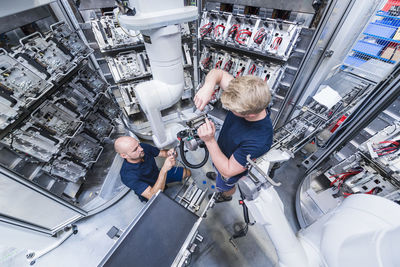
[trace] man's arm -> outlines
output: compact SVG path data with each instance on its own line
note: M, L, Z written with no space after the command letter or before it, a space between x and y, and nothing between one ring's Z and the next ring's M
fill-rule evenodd
M149 199L160 190L162 191L164 190L166 181L167 173L175 164L175 157L171 155L167 157L165 161L163 166L160 171L156 183L152 186L154 187L148 186L145 190L141 195L146 198Z
M160 157L166 158L172 155L176 155L175 149L173 148L172 148L168 150L160 150L160 153L157 155Z
M211 99L215 89L215 85L219 85L222 90L224 90L228 87L229 83L234 77L227 72L223 70L219 69L212 69L207 75L205 79L205 82L202 88L199 89L194 98L194 102L196 106L199 110L203 110L206 105L208 104Z
M217 142L215 138L215 125L210 121L207 118L205 123L199 127L198 132L199 137L204 141L208 149L214 165L222 176L228 178L243 172L247 169L243 166L238 162L237 162L233 155L228 159L223 153L219 147Z

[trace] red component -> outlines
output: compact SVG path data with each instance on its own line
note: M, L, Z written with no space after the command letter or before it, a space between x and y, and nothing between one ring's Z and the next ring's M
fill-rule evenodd
M215 67L216 69L220 69L221 68L222 60L220 60L216 63Z
M237 42L238 43L242 45L245 45L245 43L247 39L245 38L248 38L242 35L252 36L252 32L246 29L241 29L243 30L239 30L237 34L235 39Z
M239 205L243 205L244 204L243 200L239 200Z
M384 7L383 6L382 11L388 12L391 7L394 6L400 6L400 0L388 0Z
M214 35L215 37L219 37L224 31L225 30L225 26L220 24L221 25L217 25L214 29ZM223 29L222 32L218 29L221 28Z
M334 127L330 130L332 133L344 122L347 117L348 116L343 115L336 123Z

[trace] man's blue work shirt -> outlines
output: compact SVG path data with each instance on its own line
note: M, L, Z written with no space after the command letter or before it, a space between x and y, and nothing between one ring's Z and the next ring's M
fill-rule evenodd
M246 157L249 153L252 159L258 158L267 152L271 147L273 139L273 126L267 109L267 115L264 119L257 121L248 121L243 118L236 116L230 111L228 113L223 124L218 140L218 144L221 150L228 159L233 155L237 162L244 166L246 165L247 161ZM246 174L247 170L232 177L224 177L227 178L239 178Z
M149 186L153 186L158 179L159 171L154 158L158 156L161 151L157 148L152 146L144 143L140 143L140 145L143 149L145 154L142 162L136 163L130 163L126 160L124 160L122 167L120 171L121 180L126 186L130 188L142 199L141 195L145 190Z

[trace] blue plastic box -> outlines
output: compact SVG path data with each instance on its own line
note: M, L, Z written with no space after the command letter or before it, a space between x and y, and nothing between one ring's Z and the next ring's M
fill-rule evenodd
M364 53L374 56L379 56L380 51L384 48L384 45L381 45L364 41L361 40L356 43L357 44L353 47L353 51L354 50Z
M373 22L369 24L364 32L365 33L377 36L386 38L390 38L393 36L397 29L397 27L380 23L374 22Z

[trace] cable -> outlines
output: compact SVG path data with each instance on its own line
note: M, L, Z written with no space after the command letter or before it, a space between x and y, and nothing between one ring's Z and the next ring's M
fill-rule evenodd
M393 141L391 140L388 140L380 142L379 141L378 145L383 144L389 144L386 146L375 148L374 147L374 152L376 152L378 156L382 156L396 152L400 149L400 140Z
M256 66L254 63L250 68L248 74L252 74L250 75L254 74L254 73L256 70Z
M259 45L263 42L264 38L267 34L265 31L265 28L260 28L255 35L253 39L255 43Z
M281 44L283 39L281 38L283 37L276 37L272 43L270 47L270 48L274 50L278 50L278 49Z
M203 38L203 37L211 32L213 28L213 24L214 23L210 22L204 25L200 28L201 38Z
M221 35L222 35L225 29L225 26L221 24L220 24L216 26L215 25L214 32L214 37L217 38ZM219 30L219 28L222 28L223 29L222 34Z
M217 69L220 69L221 68L222 60L220 60L215 64L215 68Z
M242 35L252 36L252 32L246 29L241 29L243 30L239 30L235 38L235 39L239 44L244 45L245 45L247 39L246 37L242 37Z
M206 57L208 58L204 58L201 62L201 63L205 69L208 68L210 61L211 57Z
M231 26L228 32L228 36L229 36L233 39L234 39L236 35L240 25L239 24L235 24Z
M330 183L330 186L333 186L337 181L338 183L338 185L337 186L339 190L340 188L343 183L346 178L347 180L347 178L360 173L363 171L363 168L359 167L355 167L357 168L351 169L349 171L342 173L333 175L328 178L336 177L336 179Z
M237 73L235 77L235 78L239 77L239 74L240 76L242 72L243 72L245 68L243 66L239 72L237 72Z
M188 162L185 155L184 142L185 141L180 140L179 146L181 158L184 164L190 168L191 168L195 169L200 168L206 164L208 160L209 156L209 152L206 146L203 147L204 151L205 151L205 155L203 161L198 164L192 164Z
M233 64L233 61L232 60L228 60L225 64L223 70L227 71L228 72L229 72Z
M116 16L116 20L117 24L118 24L124 33L131 37L137 37L142 34L139 32L140 33L136 35L132 35L125 31L125 30L119 22L119 21L118 17L120 13L118 9Z

